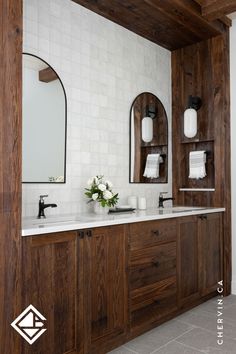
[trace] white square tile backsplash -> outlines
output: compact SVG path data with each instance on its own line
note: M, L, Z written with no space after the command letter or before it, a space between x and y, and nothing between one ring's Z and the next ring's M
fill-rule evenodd
M128 195L146 196L148 207L156 206L158 197L160 191L167 191L171 193L172 184L171 165L171 55L169 51L141 37L69 0L24 0L24 51L39 56L50 64L57 72L65 87L68 103L67 170L67 181L66 185L34 184L23 184L23 216L35 216L37 213L39 194L49 194L48 201L58 203L58 209L47 210L47 214L81 213L88 209L84 195L84 188L89 177L96 174L103 174L113 182L115 191L119 192L121 203L126 203ZM169 123L169 169L168 184L129 184L129 114L132 103L136 96L145 91L153 92L162 102L167 112Z

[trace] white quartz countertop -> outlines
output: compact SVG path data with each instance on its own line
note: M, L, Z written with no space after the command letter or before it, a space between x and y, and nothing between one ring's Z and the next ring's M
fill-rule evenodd
M74 215L65 215L53 217L52 216L44 219L23 218L22 227L22 236L28 236L75 230L99 227L122 224L164 219L172 218L195 215L206 214L218 212L224 212L226 208L187 207L183 207L179 206L179 207L156 209L148 209L144 211L139 210L132 212L113 213L105 215L88 214Z

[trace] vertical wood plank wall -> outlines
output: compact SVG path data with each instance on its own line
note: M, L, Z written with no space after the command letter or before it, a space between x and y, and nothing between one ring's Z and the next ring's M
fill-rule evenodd
M225 29L225 34L213 38L172 52L172 65L173 135L173 195L175 199L175 204L181 205L208 206L224 206L226 210L224 218L224 283L225 295L230 293L231 287L231 198L230 175L230 86L229 63L229 30ZM215 192L184 192L179 190L188 179L188 164L186 161L188 157L188 152L194 149L206 149L208 148L213 149L214 157L214 164L210 166L213 170L212 176L208 184L215 188ZM188 95L200 96L204 104L198 113L198 134L196 138L188 141L183 135L183 113L187 105ZM196 182L194 187L201 186L202 181Z
M19 345L20 337L17 333L10 325L16 316L22 311L21 306L21 236L20 232L21 228L21 119L21 101L22 103L21 82L22 38L22 4L21 0L1 0L0 3L0 353L16 354L20 353Z

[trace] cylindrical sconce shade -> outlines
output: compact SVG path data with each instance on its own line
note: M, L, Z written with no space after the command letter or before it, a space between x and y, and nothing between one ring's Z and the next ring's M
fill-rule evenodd
M144 117L142 120L142 140L147 143L152 141L153 137L153 119L149 117Z
M186 109L184 113L184 135L188 138L193 138L197 133L197 112L195 109L191 108L187 109Z

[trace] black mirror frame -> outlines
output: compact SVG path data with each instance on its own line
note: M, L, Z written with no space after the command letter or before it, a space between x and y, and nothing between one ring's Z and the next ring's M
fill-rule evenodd
M64 159L64 181L62 182L26 182L22 181L22 184L50 184L48 185L54 184L58 185L67 183L66 182L66 169L67 145L67 97L64 85L63 84L61 79L53 67L46 61L40 57L34 54L23 52L22 55L26 55L34 57L40 60L53 70L61 84L64 93L65 99L65 140Z

